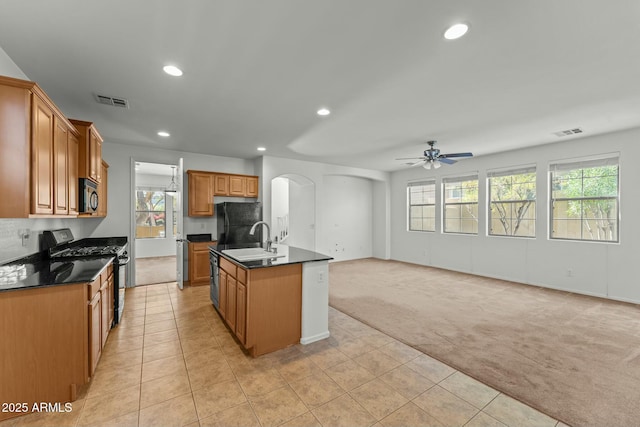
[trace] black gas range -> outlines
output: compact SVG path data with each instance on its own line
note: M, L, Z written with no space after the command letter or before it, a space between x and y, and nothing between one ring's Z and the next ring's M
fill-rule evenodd
M44 231L42 245L51 260L62 260L96 258L113 257L114 275L114 325L119 323L123 312L126 281L126 265L130 259L127 252L128 242L127 237L88 238L75 241L70 228Z

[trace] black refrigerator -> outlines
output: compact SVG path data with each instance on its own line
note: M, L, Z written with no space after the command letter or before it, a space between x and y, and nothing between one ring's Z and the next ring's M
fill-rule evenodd
M262 242L262 225L258 226L255 231L254 236L249 234L251 227L257 222L262 220L262 206L260 202L223 202L215 205L215 209L217 221L217 244L221 245L254 244L257 248Z

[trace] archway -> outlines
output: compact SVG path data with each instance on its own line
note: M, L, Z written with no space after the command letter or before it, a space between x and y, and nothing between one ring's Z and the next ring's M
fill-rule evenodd
M306 177L296 174L284 174L271 179L271 221L273 239L278 238L278 242L284 244L310 250L316 250L316 239L315 235L316 223L315 183Z

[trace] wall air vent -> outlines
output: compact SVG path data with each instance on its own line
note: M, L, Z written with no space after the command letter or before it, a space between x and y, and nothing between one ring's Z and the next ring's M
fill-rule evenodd
M570 129L557 132L552 133L558 137L562 137L577 134L583 133L583 130L580 128L573 128L575 129Z
M95 94L95 98L98 103L124 108L129 108L129 103L127 99L121 98L112 97L103 95Z

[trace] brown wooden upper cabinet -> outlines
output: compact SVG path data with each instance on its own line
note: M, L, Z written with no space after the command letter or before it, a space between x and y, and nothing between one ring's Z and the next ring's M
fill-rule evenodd
M248 197L253 197L257 198L258 196L258 191L259 181L257 176L247 176L246 179L246 191L245 196Z
M0 218L18 218L52 216L76 216L78 209L78 185L77 166L78 132L42 90L33 82L0 76L0 189L3 195L3 202L0 206Z
M108 194L108 170L109 166L106 162L102 160L101 163L101 182L97 185L98 201L98 208L95 216L100 217L106 217L108 209L107 210Z
M213 202L213 192L212 185L213 177L211 173L187 170L188 180L188 216L212 216L214 211Z
M221 174L214 174L213 178L214 180L214 196L229 196L229 175Z
M188 170L188 216L212 216L214 213L214 196L241 197L254 198L258 198L258 192L259 176L231 174L203 171Z
M102 147L103 139L92 122L71 119L70 121L80 133L79 142L78 168L79 172L79 178L87 178L99 184L102 178Z

